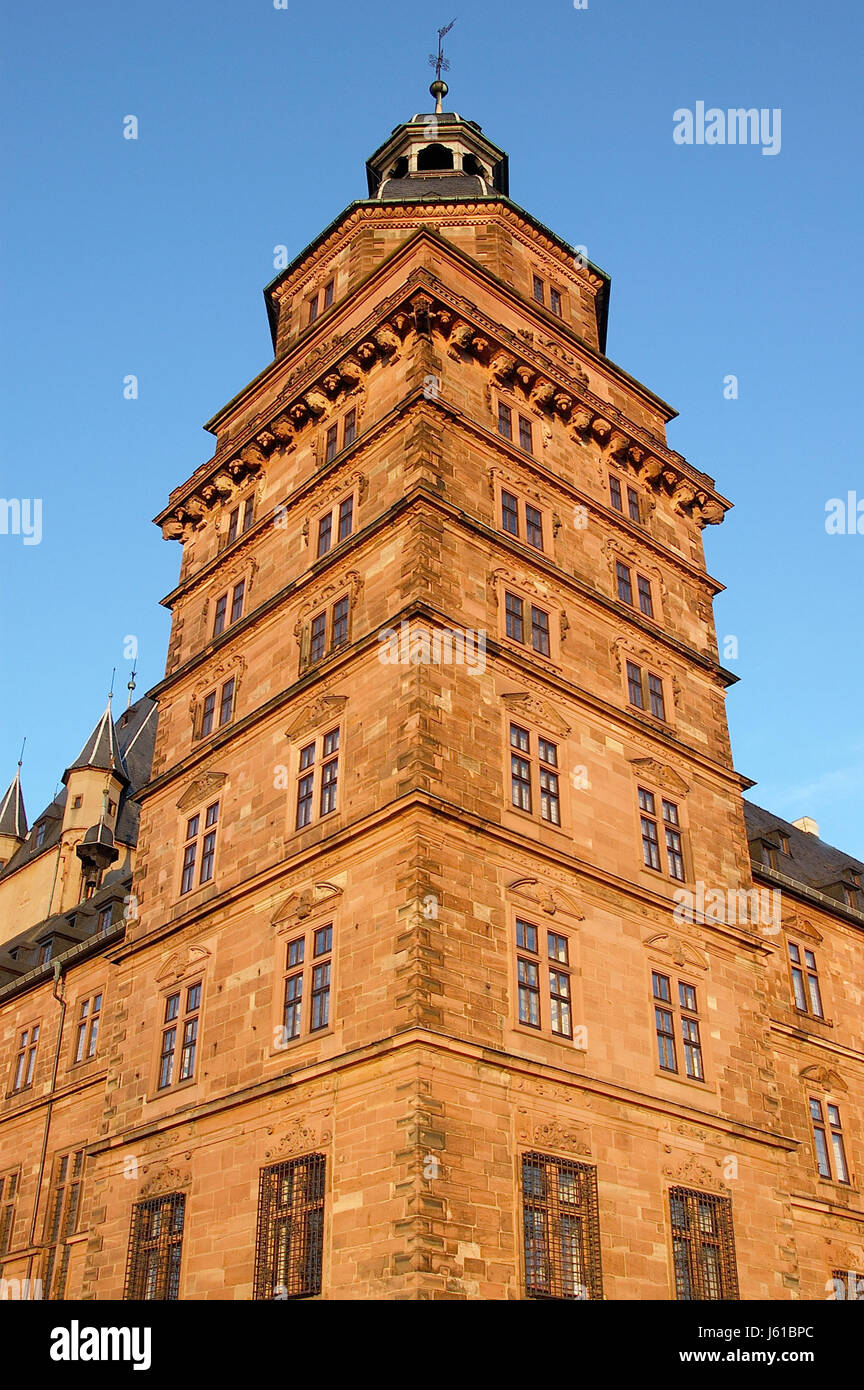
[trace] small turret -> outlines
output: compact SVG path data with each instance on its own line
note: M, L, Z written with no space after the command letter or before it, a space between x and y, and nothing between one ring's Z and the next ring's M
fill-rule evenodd
M20 778L21 763L19 762L16 774L0 803L0 869L4 866L23 843L28 829Z

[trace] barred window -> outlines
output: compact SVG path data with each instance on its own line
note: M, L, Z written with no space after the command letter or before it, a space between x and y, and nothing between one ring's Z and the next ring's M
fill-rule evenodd
M534 1152L525 1154L522 1160L522 1189L526 1293L529 1298L576 1299L603 1299L596 1170L593 1166Z
M739 1298L733 1229L731 1199L675 1186L669 1193L676 1295L678 1301L699 1300L735 1300Z
M0 1175L0 1259L11 1248L12 1243L16 1201L20 1179L20 1169L16 1169Z
M153 1301L178 1301L185 1211L185 1194L175 1193L137 1203L133 1209L124 1298L128 1300Z
M254 1290L254 1300L276 1300L312 1297L320 1294L322 1282L324 1197L326 1160L324 1154L313 1154L263 1168L260 1175Z
M45 1247L41 1275L45 1297L52 1300L63 1300L66 1295L66 1285L71 1247L68 1240L77 1232L80 1214L84 1159L84 1149L56 1156L48 1210L46 1217L43 1239Z

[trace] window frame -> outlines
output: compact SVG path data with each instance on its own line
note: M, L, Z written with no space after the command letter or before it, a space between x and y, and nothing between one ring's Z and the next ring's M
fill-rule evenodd
M313 612L303 621L301 631L300 674L326 660L340 650L350 644L353 615L353 606L350 592L346 591L329 601L320 609ZM320 636L320 647L315 647ZM344 637L339 635L344 627Z
M215 858L219 840L220 817L222 812L221 797L206 805L202 803L192 815L184 815L186 832L178 848L179 871L178 878L178 899L187 897L215 880ZM207 877L203 877L205 858L208 862L210 871ZM194 822L195 830L189 831Z
M522 1289L525 1299L573 1300L603 1300L603 1290L597 1164L526 1150L518 1156L519 1166L518 1181L521 1236ZM564 1237L568 1215L572 1219L579 1247L578 1260L571 1259L569 1273L565 1264ZM579 1194L568 1200L567 1192Z
M636 786L635 805L641 870L659 875L668 882L683 884L691 881L692 868L690 860L689 829L682 800L672 801L669 794L641 780ZM649 863L648 845L656 847L659 864ZM681 876L672 870L680 857ZM655 827L653 836L646 828L649 822Z
M789 974L792 1006L799 1015L824 1024L827 1020L823 991L815 952L811 946L796 938L787 937L786 963ZM818 1011L813 1006L813 985L819 1006ZM804 1003L799 1005L796 976ZM811 957L813 962L812 967L806 958Z
M653 720L665 727L673 727L669 712L671 707L667 685L667 674L656 669L651 669L624 652L623 675L627 708ZM634 693L638 688L639 700L634 699ZM657 713L658 703L661 713Z
M357 511L359 506L358 488L356 485L338 496L326 507L315 513L311 520L310 531L314 537L315 562L322 560L348 541L356 532ZM349 511L350 527L343 536L343 512L347 505L351 506ZM327 543L322 550L322 540L326 535Z
M328 1188L328 1164L324 1153L311 1153L260 1168L252 1301L296 1300L321 1296L324 1279L324 1254ZM303 1172L303 1183L300 1201L295 1201L295 1175ZM290 1175L290 1202L279 1201ZM296 1238L299 1243L300 1257L292 1261L292 1246ZM286 1214L276 1220L280 1207ZM301 1276L296 1279L290 1277L298 1270Z
M549 507L510 484L496 482L495 495L495 528L498 533L509 537L535 553L553 558L553 546L555 529ZM504 523L514 515L514 509L508 505L508 501L515 501L516 530ZM539 529L540 545L528 537L535 528Z
M191 973L160 991L160 1020L157 1031L156 1070L153 1096L162 1097L197 1083L204 1003L204 978L202 973ZM170 1013L170 1005L177 999L176 1011ZM186 1064L191 1053L191 1064ZM166 1041L170 1036L170 1042L166 1048ZM186 1037L191 1026L191 1036Z
M671 1281L674 1301L738 1301L739 1293L732 1199L726 1195L678 1186L670 1186L666 1194L667 1202ZM719 1291L716 1297L710 1297L705 1291L709 1286L710 1273L706 1276L703 1250L714 1250L717 1257L716 1271L719 1276ZM700 1207L707 1205L715 1220L715 1229L709 1232L705 1228ZM688 1216L686 1226L676 1222L676 1201ZM682 1298L681 1260L678 1255L683 1255L688 1293Z
M521 1033L582 1050L579 1042L577 1014L581 1012L580 981L576 958L576 932L559 923L551 926L519 908L510 913L510 971L512 983L512 1013L514 1027ZM531 1000L536 1003L536 1022L532 1022ZM563 945L563 954L553 954L553 940L559 953ZM534 974L524 970L523 966L532 966ZM556 1013L562 1026L555 1027ZM563 991L560 980L565 979Z
M830 1182L848 1189L856 1187L847 1149L839 1102L833 1099L831 1093L808 1091L808 1113L812 1147L818 1180Z
M35 1078L40 1044L42 1034L42 1018L23 1025L16 1025L14 1033L15 1042L7 1093L11 1097L32 1089Z
M505 783L506 809L521 819L528 818L538 826L561 832L569 822L564 765L561 754L566 736L556 731L552 734L543 731L539 725L523 719L521 713L512 714L508 710L505 725L505 742L506 772ZM516 785L527 789L528 806L513 798ZM557 812L557 817L543 814L544 806ZM524 767L528 764L528 776L524 776Z
M97 1056L101 1018L104 1006L105 987L101 987L77 998L76 1003L76 1024L73 1036L70 1066L84 1066Z
M292 793L289 803L290 835L298 834L334 817L338 817L342 809L340 791L344 776L344 720L338 720L304 736L292 750ZM326 810L322 809L326 800L330 799L330 790L335 787L334 805ZM300 819L300 804L309 807L308 818ZM326 775L327 766L335 763L335 774Z
M686 975L681 975L665 966L651 963L651 1000L655 1046L655 1073L681 1081L692 1082L705 1089L708 1085L707 1076L704 1025L706 1021L704 1011L700 1009L699 986ZM671 1021L671 1030L660 1026L659 1014ZM664 1065L664 1055L668 1057L671 1051L673 1066ZM685 1004L685 990L693 997L693 1004ZM668 987L668 993L657 992L661 982ZM694 1051L698 1060L695 1066L691 1063Z
M274 992L275 1011L271 1057L279 1056L286 1051L331 1034L335 1028L336 954L337 930L336 919L332 912L329 916L322 913L314 920L297 921L294 927L280 931L277 937L276 971L281 984ZM324 1022L314 1023L316 1001L325 997L327 1015ZM296 1021L296 1029L289 1033L288 1011L290 1007L296 1011L292 1016L292 1028ZM322 985L322 967L326 968L326 982Z
M186 1194L174 1192L133 1203L123 1296L124 1301L179 1301L180 1289L183 1264L182 1254L186 1220ZM151 1297L144 1290L149 1280L149 1270L143 1256L147 1253L156 1254L154 1293ZM159 1216L157 1234L144 1237L143 1230L145 1216ZM163 1223L163 1215L167 1211L168 1221ZM181 1220L177 1230L177 1214Z

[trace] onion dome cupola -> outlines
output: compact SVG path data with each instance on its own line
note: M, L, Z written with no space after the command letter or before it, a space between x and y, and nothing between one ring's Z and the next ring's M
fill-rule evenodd
M436 98L436 112L416 115L408 122L396 127L389 138L366 162L369 198L385 202L433 197L469 199L509 195L508 155L483 135L480 125L456 114L441 111L441 100L448 90L445 82L438 80L431 85L430 91Z

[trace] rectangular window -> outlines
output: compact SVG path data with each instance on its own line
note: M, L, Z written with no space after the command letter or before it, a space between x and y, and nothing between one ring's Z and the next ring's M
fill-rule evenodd
M335 281L331 280L326 285L324 289L324 299L323 308L326 309L332 305L334 299L335 287Z
M199 857L199 838L200 840L200 872L198 876L199 885L213 878L215 855L216 835L219 807L219 802L210 805L206 811L202 837L201 816L197 813L187 821L181 877L181 895L190 892L195 885L195 872Z
M97 921L97 930L99 935L104 935L109 931L112 925L114 912L114 904L110 905L100 910Z
M201 981L176 991L166 997L165 1002L159 1063L158 1090L167 1089L175 1083L193 1079L197 1050L201 999Z
M236 541L238 534L240 514L239 507L232 510L229 517L229 523L226 544L229 546Z
M536 275L533 275L533 297L535 301L541 304L545 302L544 288L544 283L542 279Z
M639 709L644 709L644 699L641 667L635 663L627 661L628 700L633 706Z
M75 1053L75 1063L91 1059L96 1053L103 997L101 992L82 1000L79 1006Z
M528 812L532 812L531 767L527 755L530 751L530 734L516 724L510 726L511 763L511 799L514 807Z
M621 562L616 562L616 575L617 595L619 600L631 606L633 603L633 596L631 576L629 568Z
M827 1102L823 1111L823 1104L819 1099L811 1098L809 1103L818 1171L821 1177L846 1184L850 1182L839 1110L836 1105ZM827 1124L824 1116L827 1111Z
M610 490L610 499L612 507L619 512L623 512L622 493L621 485L620 481L616 475L610 474L609 480Z
M651 714L658 719L665 721L665 705L662 680L656 675L649 673L648 678L649 705Z
M232 597L231 612L231 616L230 620L232 624L236 622L242 617L245 591L245 580L242 580L234 586Z
M738 1290L731 1199L684 1188L670 1188L669 1196L676 1297L679 1301L702 1300L738 1300Z
M524 643L524 634L523 601L519 597L507 592L505 596L506 624L506 633L508 637L520 643Z
M332 541L332 513L328 513L320 518L318 528L317 555L319 558L328 552L331 547Z
M637 583L640 611L650 618L654 618L653 601L650 580L646 577L642 575L637 575Z
M341 542L351 535L353 527L353 516L354 500L352 495L341 502L339 508L338 531L338 540Z
M4 1256L13 1244L14 1222L16 1201L20 1179L20 1169L16 1169L0 1175L0 1259Z
M325 463L331 462L338 452L338 424L333 424L328 429L326 434L325 451Z
M657 871L661 871L658 830L655 814L655 799L653 793L640 788L638 792L643 852L643 861L646 867Z
M596 1170L593 1166L534 1152L522 1156L523 1227L526 1291L528 1298L602 1300L602 1280Z
M526 539L528 543L539 550L543 550L542 514L539 510L526 503L525 510L526 532Z
M639 495L634 488L628 486L627 490L628 500L628 514L630 519L639 525L641 520L639 499Z
M175 1193L136 1203L133 1212L124 1296L127 1301L178 1301L185 1209L185 1194Z
M284 982L283 1045L304 1033L324 1030L330 1022L331 960L333 933L332 924L310 930L308 937L299 937L287 943ZM309 1017L304 1019L304 1000L309 997ZM305 973L309 971L308 988L304 989Z
M357 417L356 408L351 408L346 414L344 418L343 435L343 448L346 448L353 443L356 437L356 431Z
M652 990L659 1065L662 1070L678 1074L679 1070L676 1037L680 1039L685 1075L692 1080L705 1081L696 990L693 985L679 980L677 1001L673 1000L671 978L659 972L652 971Z
M215 607L213 633L214 638L220 634L224 629L226 625L228 596L226 594L221 596L217 599Z
M311 823L313 803L315 744L313 743L301 749L300 758L300 774L298 782L296 828L299 829Z
M17 1092L28 1088L32 1085L40 1030L40 1026L36 1024L21 1031L18 1035L18 1043L13 1070L13 1078L12 1091Z
M531 606L532 642L533 649L540 654L546 656L550 655L550 641L549 614L537 607Z
M499 401L498 408L498 431L501 436L509 440L512 440L512 413L510 407Z
M557 745L540 737L538 741L539 751L539 777L541 817L552 824L560 825L560 807L559 782L557 770L558 762L558 754Z
M572 1038L572 1020L568 941L566 937L558 933L547 932L547 946L549 978L550 1020L551 1031L558 1036Z
M230 721L234 708L235 680L233 677L223 684L221 691L219 715L219 726L221 727Z
M212 732L214 724L216 701L216 692L211 690L204 698L202 706L202 716L200 730L200 737L208 737Z
M71 1252L70 1238L77 1233L80 1214L85 1150L81 1149L55 1157L50 1195L43 1236L45 1246L41 1273L44 1296L51 1300L65 1300L69 1259Z
M312 663L319 660L324 656L326 649L326 626L327 616L325 611L315 616L312 621L310 627L309 659Z
M260 1177L258 1216L256 1238L256 1260L253 1299L258 1300L309 1298L320 1294L322 1282L325 1172L326 1160L324 1154L312 1154L263 1168Z
M319 308L318 296L317 293L308 301L309 307L308 322L310 326L317 320Z
M680 881L684 881L685 877L682 840L679 821L677 805L664 799L662 803L662 808L667 854L669 876Z
M810 950L790 941L788 945L795 1007L801 1012L808 1013L817 1018L824 1018L819 981L814 953Z
M562 313L562 298L560 293L555 287L550 287L550 308L553 313L560 317Z
M331 618L331 650L347 643L349 628L349 600L346 596L334 603Z
M514 495L506 491L502 491L502 529L515 536L519 537L518 501Z
M339 732L338 728L323 736L322 771L320 806L320 815L323 817L336 809L338 780L338 762Z
M242 533L246 533L251 527L254 519L254 497L250 496L245 501L243 511Z
M532 453L533 449L532 432L532 426L530 421L521 415L519 417L519 443L521 448L528 453Z
M338 726L301 749L299 767L295 829L301 829L313 821L315 802L316 770L320 768L319 796L318 803L320 818L330 814L337 809L340 732Z

